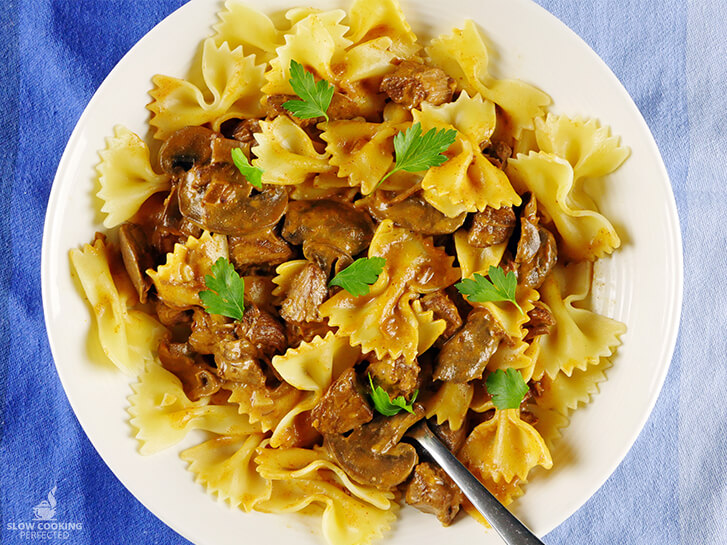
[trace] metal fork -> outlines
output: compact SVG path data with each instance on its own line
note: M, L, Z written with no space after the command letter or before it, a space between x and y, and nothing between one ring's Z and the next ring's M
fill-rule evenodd
M545 545L535 535L492 495L486 488L452 453L433 433L428 426L425 420L421 421L407 431L406 436L416 441L452 479L474 506L486 519L508 545Z

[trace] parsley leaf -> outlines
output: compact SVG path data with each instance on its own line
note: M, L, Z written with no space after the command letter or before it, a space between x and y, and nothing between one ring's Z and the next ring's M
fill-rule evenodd
M205 309L210 313L230 317L238 321L242 319L244 310L244 281L235 270L233 265L225 258L220 257L212 266L212 275L205 275L205 282L208 290L198 292Z
M486 387L488 392L492 397L492 401L496 408L500 410L509 409L517 409L520 405L529 389L521 373L517 370L509 367L505 372L500 368L486 378Z
M290 72L291 77L289 81L294 91L302 100L291 100L284 103L283 107L300 119L311 119L323 116L329 122L327 111L335 91L335 87L325 80L315 81L313 74L306 71L300 63L291 59Z
M370 384L371 392L370 396L374 404L375 409L380 413L386 416L393 416L404 410L413 414L413 405L418 395L418 389L413 393L411 401L407 403L406 399L402 395L392 400L389 395L382 387L374 385L371 375L368 375Z
M449 159L442 154L456 141L456 129L443 129L439 130L432 128L423 135L421 123L416 123L404 132L398 132L394 138L395 160L394 168L390 171L379 181L374 190L382 184L386 179L397 171L418 172L434 167L440 166Z
M514 272L510 272L506 274L502 268L490 266L488 273L490 280L475 272L473 279L464 279L455 286L462 295L466 295L471 302L487 302L508 301L515 305L523 315L524 312L517 302L516 297L517 278Z
M383 270L386 260L381 257L372 257L370 258L359 258L346 268L338 273L329 283L329 286L339 286L355 297L368 294L370 290L369 286L375 283Z
M262 178L263 170L258 167L251 165L241 148L236 148L232 150L231 154L234 164L240 172L252 186L258 189L262 189Z

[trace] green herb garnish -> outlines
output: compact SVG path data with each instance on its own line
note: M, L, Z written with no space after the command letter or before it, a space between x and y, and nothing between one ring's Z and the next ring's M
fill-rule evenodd
M413 393L411 401L407 403L406 399L402 395L392 400L389 395L382 387L374 385L371 375L368 375L371 389L370 396L374 404L375 409L380 413L386 416L393 416L397 414L402 410L406 411L413 414L413 406L418 394L418 389Z
M498 369L487 377L486 382L487 391L491 395L493 403L497 409L501 410L508 409L518 409L529 389L521 373L517 369L509 368L505 371Z
M229 317L239 321L243 318L244 308L244 281L235 270L233 265L225 258L220 257L212 266L212 275L205 275L205 282L208 289L198 293L206 310L210 313Z
M359 258L350 265L340 272L329 282L329 286L339 286L355 297L368 294L370 290L370 285L374 284L383 270L386 260L381 257L372 257L370 258Z
M516 306L520 312L524 314L524 312L517 302L516 297L517 278L514 272L508 272L506 275L502 268L490 266L488 273L490 280L475 272L473 279L464 279L455 286L461 294L467 296L468 300L472 302L491 302L506 301L510 302Z
M394 168L387 173L378 183L374 189L378 188L387 178L398 171L419 172L434 167L440 166L447 161L448 157L441 155L455 142L457 132L453 129L443 129L439 130L432 128L423 135L421 123L416 123L404 132L398 132L394 138L395 160Z
M291 100L284 103L283 107L300 119L311 119L323 116L329 122L327 111L335 91L335 87L325 80L315 81L314 75L306 71L302 65L294 60L290 60L290 78L289 82L296 94L302 100Z
M251 165L241 148L236 148L232 150L231 154L234 164L240 172L252 186L258 189L262 189L262 178L263 170L258 167Z

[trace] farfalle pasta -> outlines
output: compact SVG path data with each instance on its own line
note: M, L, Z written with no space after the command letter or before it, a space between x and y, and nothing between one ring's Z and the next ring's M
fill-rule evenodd
M97 168L100 188L97 195L104 203L101 209L106 215L104 222L105 228L113 228L130 219L150 196L158 192L168 190L170 186L169 177L163 174L158 174L151 168L149 148L143 140L123 126L118 125L114 130L114 136L107 138L106 148L100 152L101 161Z
M155 88L150 93L154 100L147 106L152 113L150 125L155 128L155 137L163 140L176 130L188 126L210 123L218 129L225 120L239 116L254 116L262 112L260 102L263 71L261 66L256 65L254 57L244 55L241 47L231 50L227 41L218 46L212 38L204 42L202 50L201 80L187 80L158 75L153 78ZM212 101L207 101L205 93L212 95Z
M460 511L484 521L445 473L402 439L409 428L424 418L447 446L502 503L509 504L526 492L529 479L546 479L571 414L598 393L626 326L592 309L593 262L619 250L621 235L599 208L599 191L609 192L609 176L628 158L629 150L599 120L549 113L550 97L529 83L492 77L487 43L472 20L431 40L415 34L397 0L354 0L348 11L293 8L281 14L262 13L241 0L227 0L186 78L157 75L152 79L149 126L159 145L152 146L120 124L106 142L96 174L106 233L70 253L70 262L93 314L92 344L133 381L128 401L129 423L142 455L177 446L192 478L210 493L244 512L293 513L320 518L323 537L332 545L366 545L386 536L403 503L435 515L443 525L453 524ZM204 441L195 445L193 429L205 431Z
M211 493L233 506L249 512L261 501L269 499L272 491L272 482L259 474L254 460L262 443L266 441L262 433L251 433L247 435L220 435L181 452L180 457L189 464L189 470L195 475L196 481L202 485Z

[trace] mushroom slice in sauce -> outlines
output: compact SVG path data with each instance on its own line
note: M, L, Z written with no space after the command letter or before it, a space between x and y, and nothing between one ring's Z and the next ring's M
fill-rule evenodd
M281 234L291 244L302 245L304 256L309 260L317 263L326 274L330 274L334 261L344 258L350 263L351 257L360 253L369 246L374 232L374 224L368 214L342 202L323 199L312 201L294 201L289 204Z
M147 294L152 284L151 278L146 275L145 271L150 268L154 268L154 258L152 253L152 249L147 240L147 238L142 227L129 223L124 223L119 230L119 241L121 253L125 268L133 285L137 292L140 303L145 303L147 299Z
M251 186L233 165L226 163L213 163L213 164L192 168L180 179L178 193L180 211L185 217L203 229L225 235L243 235L259 231L277 223L286 211L288 203L288 195L284 188L273 186L266 186L262 191L253 193Z
M160 148L159 157L160 166L164 172L172 176L180 175L197 165L203 165L210 161L212 154L212 142L216 134L211 130L204 127L191 126L177 130L166 139Z
M552 233L547 229L539 224L539 219L537 215L537 202L532 195L523 209L520 220L520 237L518 241L515 261L518 266L518 283L526 287L538 288L542 283L555 265L558 257L556 241Z
M329 452L348 475L358 482L386 490L396 486L406 480L419 460L413 445L399 442L407 430L423 416L424 410L422 406L414 404L415 413L402 412L392 417L379 416L372 421L356 429L349 436L337 435L326 435L324 443Z
M420 191L400 201L392 201L396 193L379 190L367 197L357 202L357 206L364 206L369 213L379 222L390 218L396 225L424 235L438 235L451 234L463 225L467 215L466 211L452 218L448 217L430 205L424 198Z
M470 313L464 326L450 339L443 346L438 356L433 376L435 380L449 381L456 383L465 383L475 379L481 378L487 364L499 345L502 334L487 310L475 309Z

